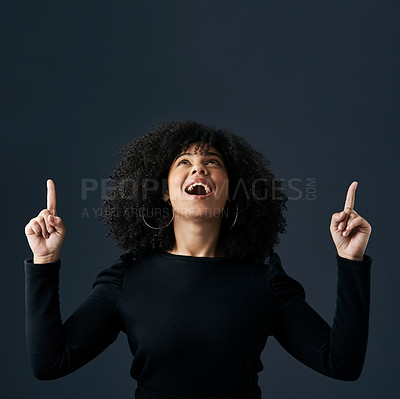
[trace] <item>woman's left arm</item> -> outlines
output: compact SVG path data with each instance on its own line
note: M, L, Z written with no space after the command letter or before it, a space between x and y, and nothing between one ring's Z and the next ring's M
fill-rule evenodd
M332 327L309 305L305 298L305 290L300 283L286 274L282 267L279 257L276 253L269 267L269 278L273 291L273 295L275 302L275 321L272 334L285 350L301 362L316 371L332 378L348 381L355 381L361 374L366 352L368 337L370 294L370 271L372 259L368 255L364 255L364 260L356 261L345 259L336 254L338 270L336 309Z
M276 304L276 322L273 335L282 346L297 359L318 372L333 378L350 381L358 379L361 373L365 358L368 336L370 293L370 273L372 258L364 254L372 228L367 222L353 210L355 191L358 182L353 182L348 189L344 211L333 215L330 228L333 239L337 249L338 274L336 309L332 327L306 302L304 289L301 284L287 275L282 268L279 257L270 265L269 274Z

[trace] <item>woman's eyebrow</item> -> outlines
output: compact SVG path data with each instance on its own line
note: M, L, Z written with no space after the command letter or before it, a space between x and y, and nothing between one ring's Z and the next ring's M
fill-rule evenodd
M179 158L183 156L193 156L193 154L189 153L184 153L179 155L175 158L174 162ZM204 156L216 156L220 158L222 160L221 156L218 154L213 152L209 152Z

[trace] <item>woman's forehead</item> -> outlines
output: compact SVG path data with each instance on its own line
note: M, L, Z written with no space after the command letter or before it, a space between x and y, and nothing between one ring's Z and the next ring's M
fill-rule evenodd
M192 153L196 152L196 153L200 152L201 153L210 152L214 152L219 154L222 156L220 152L217 148L210 144L204 143L191 143L191 144L181 148L181 153L187 152L187 153L191 152ZM196 147L197 147L197 151L196 151Z

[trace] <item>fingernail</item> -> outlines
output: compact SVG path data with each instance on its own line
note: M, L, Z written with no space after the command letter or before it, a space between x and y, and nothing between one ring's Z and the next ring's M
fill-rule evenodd
M50 221L53 222L54 222L54 217L52 216L50 216Z

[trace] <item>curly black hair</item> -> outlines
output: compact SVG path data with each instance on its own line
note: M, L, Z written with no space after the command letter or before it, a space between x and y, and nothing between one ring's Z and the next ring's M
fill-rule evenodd
M151 226L166 226L172 217L171 205L163 200L167 187L169 169L176 156L187 149L192 144L196 144L196 150L207 151L210 146L216 148L223 156L229 179L229 197L234 201L226 203L224 213L229 217L223 217L217 246L222 254L241 260L245 259L263 263L272 255L274 245L280 242L278 233L286 233L286 219L283 213L283 209L287 210L285 203L288 199L284 193L279 180L275 178L269 167L270 161L257 151L243 138L224 129L217 129L213 126L190 120L164 122L151 129L145 134L134 139L117 152L125 155L114 171L108 182L111 189L101 201L102 212L97 218L104 219L109 228L107 237L112 236L120 248L132 251L134 257L138 259L159 251L171 250L175 242L173 223L162 229L151 229L144 223L142 215ZM233 222L236 211L235 201L238 208L238 216L233 228L229 229ZM158 210L149 214L150 210Z

